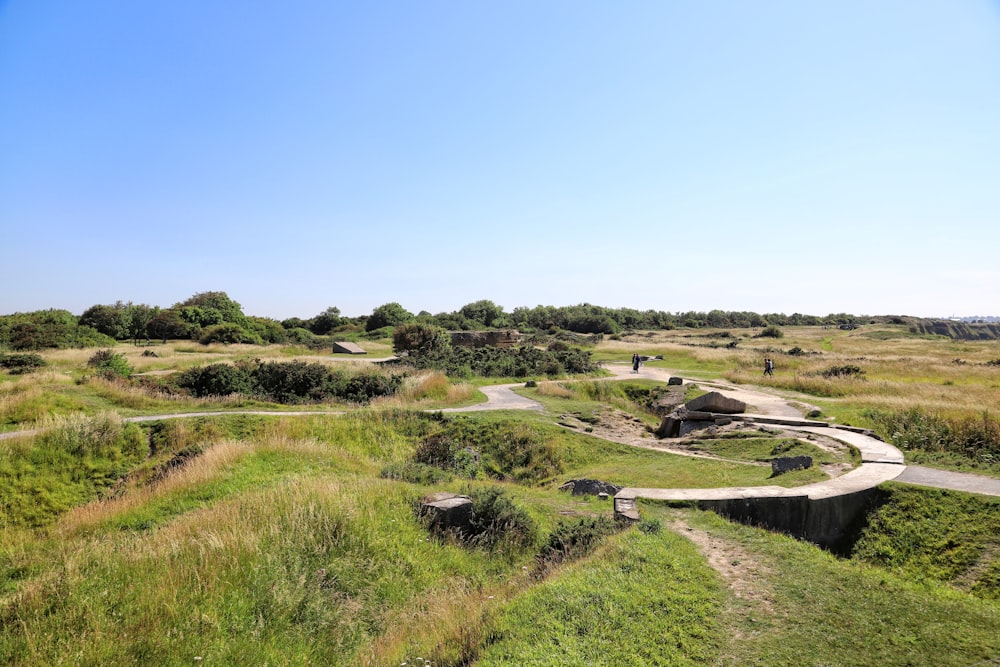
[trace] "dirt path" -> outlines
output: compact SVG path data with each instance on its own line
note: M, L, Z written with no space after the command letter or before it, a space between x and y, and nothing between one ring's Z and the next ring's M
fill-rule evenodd
M765 583L770 572L763 562L734 541L727 540L700 529L693 528L678 514L670 525L675 532L694 543L707 562L720 576L727 586L732 596L727 609L728 614L751 618L774 614L774 593ZM738 641L741 637L737 635L732 638Z
M758 387L732 384L723 380L695 380L694 383L701 387L720 392L725 396L737 399L747 404L749 413L775 417L801 419L804 413L816 408L797 400L793 401ZM638 374L633 373L630 365L619 363L605 365L605 369L612 373L616 379L650 379L665 382L677 374L666 369L656 367L642 366Z

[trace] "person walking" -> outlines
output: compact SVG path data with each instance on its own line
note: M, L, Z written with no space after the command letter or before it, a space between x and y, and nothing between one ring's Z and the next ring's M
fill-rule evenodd
M773 361L769 358L765 358L764 363L764 376L769 376L773 377Z
M634 353L632 361L633 373L639 373L640 359L638 353Z

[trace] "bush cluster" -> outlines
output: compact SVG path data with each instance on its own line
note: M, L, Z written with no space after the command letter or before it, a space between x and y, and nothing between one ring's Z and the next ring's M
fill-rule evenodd
M784 337L784 333L779 327L771 325L766 327L759 332L758 337L768 337L778 339Z
M529 546L535 542L537 531L536 523L526 511L512 500L503 488L491 486L467 489L463 492L472 500L472 519L464 530L453 534L468 545L493 550L503 547L511 549L519 549Z
M538 559L544 565L554 564L584 556L606 537L620 530L623 524L616 522L613 518L605 516L598 517L586 517L573 521L560 520L539 552Z
M490 422L459 417L446 421L441 430L424 438L417 446L414 456L416 462L440 468L468 478L475 478L481 473L493 479L533 484L549 479L561 472L564 467L558 451L551 441L524 423L513 420L508 421Z
M350 376L340 371L333 371L322 364L299 361L283 362L268 362L250 361L233 365L218 363L189 369L178 375L173 382L196 397L223 396L238 394L249 395L280 403L292 404L327 401L333 399L365 404L376 398L394 395L401 385L402 377L375 374Z
M472 376L521 378L536 376L557 376L571 374L589 374L597 370L597 365L593 362L589 351L573 349L563 350L541 350L528 346L513 348L485 347L479 348L449 347L411 353L410 360L417 368L441 370L450 376L467 378Z
M0 368L6 369L11 375L25 374L30 373L46 365L45 361L40 355L31 353L24 353L18 354L0 354Z
M852 377L861 378L865 375L865 371L856 365L841 365L839 366L833 366L824 370L820 374L825 378L848 377Z
M110 349L104 349L97 352L88 359L87 365L95 370L98 375L107 379L122 378L129 378L134 371L133 367L129 364L123 354L117 353Z

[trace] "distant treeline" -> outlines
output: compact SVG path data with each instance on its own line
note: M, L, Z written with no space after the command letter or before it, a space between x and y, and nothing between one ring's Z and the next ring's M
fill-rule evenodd
M346 317L334 306L312 317L281 320L244 314L242 306L223 292L201 292L168 308L130 303L96 304L77 317L68 311L54 309L0 316L0 348L19 350L75 347L106 346L118 341L185 339L204 343L295 344L325 348L331 336L348 339L360 336L385 337L399 324L422 323L450 330L517 329L527 333L567 331L583 334L614 334L632 330L667 330L677 328L762 328L772 326L851 326L878 321L909 325L914 333L929 333L965 338L1000 337L1000 325L971 325L959 322L933 322L910 318L860 317L842 312L825 316L741 311L675 312L604 307L593 305L518 307L509 312L490 300L475 301L453 312L434 314L424 311L414 314L397 303L382 304L366 316Z

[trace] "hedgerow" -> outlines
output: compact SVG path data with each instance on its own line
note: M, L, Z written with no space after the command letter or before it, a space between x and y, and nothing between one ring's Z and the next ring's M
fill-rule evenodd
M591 352L577 349L559 350L542 350L528 346L513 348L488 347L478 348L451 347L411 352L409 359L417 368L440 370L453 377L512 377L553 376L594 373L598 366L592 361Z
M366 374L351 376L339 371L333 371L323 364L300 361L276 362L243 361L235 365L219 363L190 369L178 375L173 382L197 397L240 395L254 396L270 401L286 404L315 403L336 399L353 403L366 404L377 398L394 395L401 385L402 377L397 375Z

